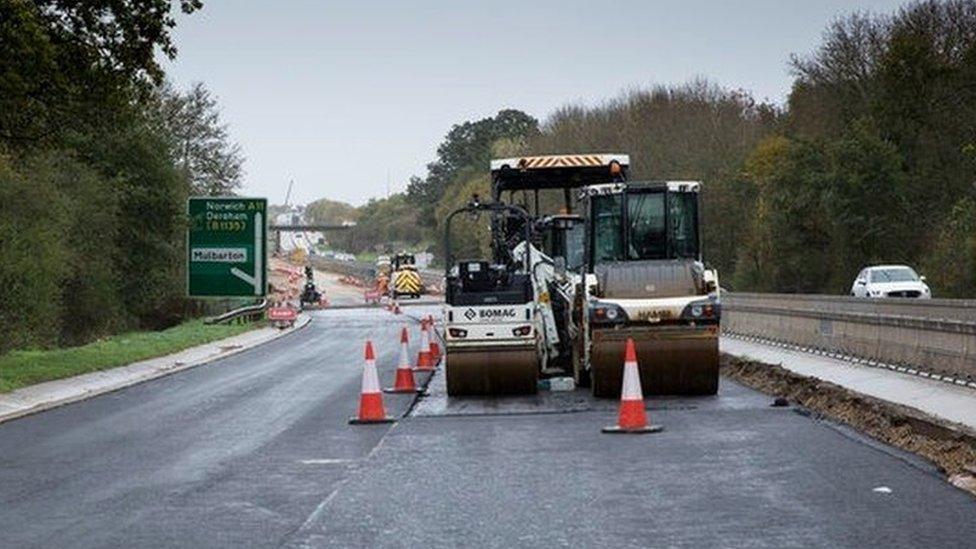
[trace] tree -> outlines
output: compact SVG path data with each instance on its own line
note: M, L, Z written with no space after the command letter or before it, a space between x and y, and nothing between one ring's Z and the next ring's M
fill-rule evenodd
M780 115L772 106L756 103L747 92L726 89L705 80L696 80L683 85L659 86L627 93L594 109L571 105L558 110L546 120L540 133L528 142L527 151L533 154L608 152L629 153L631 160L630 179L636 180L687 179L703 181L703 234L705 257L726 279L731 280L736 261L754 206L754 191L749 180L741 175L743 161L756 145L778 122Z
M757 188L756 209L749 236L741 250L742 257L735 273L735 287L739 289L783 292L814 293L821 290L830 273L832 252L830 219L826 209L823 190L828 183L827 158L814 144L793 141L777 135L760 143L745 164L746 172Z
M497 140L505 139L522 142L538 133L538 120L521 111L510 109L500 111L493 117L454 125L437 149L437 160L427 165L428 175L424 178L412 177L408 186L407 194L412 203L420 209L420 221L427 226L435 226L434 206L445 194L449 186L485 172L491 159L492 146Z
M61 237L64 229L63 203L54 185L44 178L34 178L17 170L8 157L0 155L0 304L0 333L5 334L0 340L0 353L17 348L57 344L62 308L60 283L65 271L66 251Z
M356 221L358 217L357 209L353 206L344 202L337 201L326 199L321 199L310 203L306 207L306 215L312 223L319 224L327 224L338 225L348 221Z
M219 106L216 100L203 84L198 82L185 93L180 93L166 83L157 88L151 106L149 116L159 127L160 134L169 138L172 157L188 181L193 194L217 196L230 194L241 186L244 160L240 145L230 139L227 125L221 122Z
M825 199L833 226L834 274L830 287L835 290L843 289L861 268L870 263L887 263L908 261L917 256L917 240L913 238L912 227L905 222L910 212L906 185L907 179L902 167L903 161L895 146L882 138L873 120L861 119L852 124L839 138L828 145L827 150L831 163L829 185L824 187Z
M172 59L177 54L169 32L175 25L171 0L88 0L81 2L66 0L0 0L0 140L13 147L38 146L56 140L66 132L90 126L112 126L114 111L122 108L151 83L162 81L162 71L156 53ZM202 7L200 0L181 0L179 5L183 12L190 13Z

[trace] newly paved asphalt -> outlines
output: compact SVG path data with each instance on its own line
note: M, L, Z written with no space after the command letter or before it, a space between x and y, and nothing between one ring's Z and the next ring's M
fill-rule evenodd
M51 411L0 424L0 547L265 546L278 544L302 524L320 502L375 448L390 426L348 426L347 419L356 412L365 337L375 339L382 382L391 380L396 358L399 327L410 319L374 309L318 312L309 327L265 346L204 366ZM387 395L388 413L402 416L414 398L408 395Z
M946 483L924 462L792 409L769 407L769 398L724 380L719 397L696 399L659 399L649 402L651 419L667 427L662 434L635 437L604 435L598 429L613 419L614 403L591 400L584 392L551 394L500 401L448 401L440 372L409 417L392 426L351 427L345 422L356 406L363 340L370 335L378 344L382 381L391 380L397 330L406 318L375 309L319 312L309 328L278 341L219 362L80 403L0 425L0 547L260 546L415 547L496 546L863 547L969 547L976 538L976 499ZM386 397L390 412L401 416L411 404L410 396Z

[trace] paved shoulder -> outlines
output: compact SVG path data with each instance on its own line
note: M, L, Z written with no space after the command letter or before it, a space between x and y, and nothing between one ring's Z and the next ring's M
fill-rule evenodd
M724 379L721 394L716 398L651 400L648 406L654 422L667 426L663 434L610 438L599 431L613 416L614 404L598 401L587 408L582 398L523 398L506 414L504 404L487 400L462 406L433 402L417 408L421 414L399 423L373 455L327 503L326 508L288 542L294 546L366 547L547 546L628 547L666 546L685 547L861 547L867 545L965 547L976 534L971 496L944 483L927 464L840 428L783 408L770 408L768 398ZM568 404L573 408L558 414L558 407Z

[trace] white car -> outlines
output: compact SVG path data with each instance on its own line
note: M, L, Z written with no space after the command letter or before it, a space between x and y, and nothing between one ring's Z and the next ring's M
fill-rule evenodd
M931 298L931 290L925 282L925 277L917 274L912 268L902 265L882 265L864 268L858 275L851 289L851 295L856 297L875 298L901 297L908 298Z

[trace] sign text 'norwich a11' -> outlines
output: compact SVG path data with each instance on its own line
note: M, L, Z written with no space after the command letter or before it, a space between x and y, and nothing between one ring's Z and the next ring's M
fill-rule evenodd
M195 197L188 200L189 222L187 244L187 294L192 297L229 297L262 296L266 295L266 265L265 256L267 200L263 198L215 197Z

